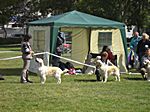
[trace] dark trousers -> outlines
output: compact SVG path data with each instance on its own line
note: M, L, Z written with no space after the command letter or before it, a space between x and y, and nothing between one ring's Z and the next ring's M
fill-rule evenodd
M98 69L97 68L95 72L96 78L97 79L95 80L100 81L100 73Z

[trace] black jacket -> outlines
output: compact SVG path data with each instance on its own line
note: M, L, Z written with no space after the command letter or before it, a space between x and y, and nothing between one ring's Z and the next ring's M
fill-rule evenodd
M150 47L150 41L148 40L147 39L144 43L143 40L141 40L138 42L137 49L137 54L142 53L144 54L146 49L146 47L147 45L149 49Z

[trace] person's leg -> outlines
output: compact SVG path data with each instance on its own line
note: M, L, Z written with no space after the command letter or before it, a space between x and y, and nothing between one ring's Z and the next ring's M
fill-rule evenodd
M141 53L140 52L138 56L140 64L139 68L143 67L142 66L142 58L143 54Z
M26 77L26 81L30 83L33 83L33 81L30 81L29 78L29 71L28 70L30 66L30 60L27 60L27 66Z
M139 63L138 54L137 56L136 52L134 52L134 68L138 69L139 67Z
M23 64L24 62L23 67L23 68L21 76L21 83L26 83L27 81L28 76L27 75L28 69L30 65L30 60L24 59L23 60Z
M99 81L100 81L100 75L99 70L96 69L95 73L96 77L96 80Z
M34 82L30 80L29 77L29 71L27 69L26 76L26 81L30 83L32 83Z

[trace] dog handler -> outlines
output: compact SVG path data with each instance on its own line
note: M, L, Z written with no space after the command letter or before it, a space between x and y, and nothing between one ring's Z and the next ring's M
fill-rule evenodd
M32 58L34 52L33 52L30 44L29 41L32 37L29 35L24 35L23 40L21 44L21 48L23 63L23 70L22 70L20 82L23 83L28 83L26 82L31 83L33 82L29 80L28 75L28 70L30 65L30 61Z

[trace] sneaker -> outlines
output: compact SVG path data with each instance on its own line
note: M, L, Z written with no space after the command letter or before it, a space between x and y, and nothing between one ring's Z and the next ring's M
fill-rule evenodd
M2 77L0 77L0 80L4 80L4 78Z
M24 83L24 84L28 82L26 80L24 81L20 81L20 83Z

